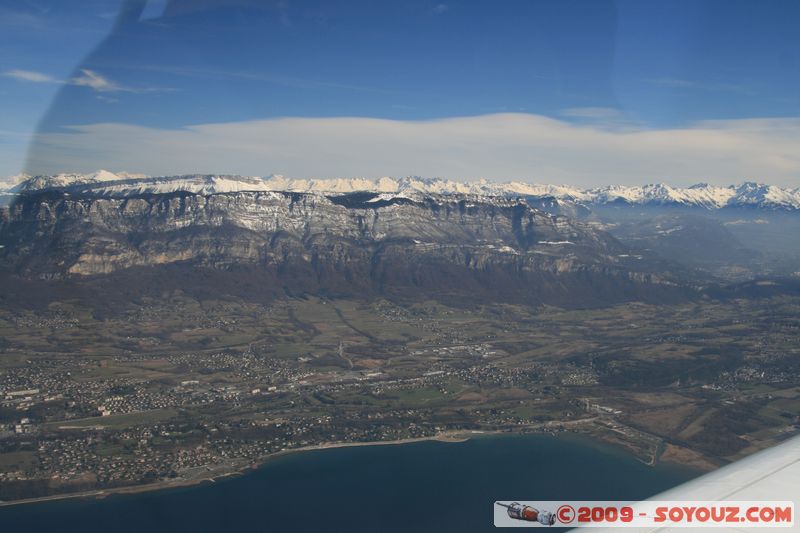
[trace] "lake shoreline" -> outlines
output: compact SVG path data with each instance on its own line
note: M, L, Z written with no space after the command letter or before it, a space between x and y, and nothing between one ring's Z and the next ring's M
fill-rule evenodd
M354 442L340 442L326 443L278 451L263 458L256 463L249 463L233 466L227 471L222 471L218 474L192 479L168 480L147 484L77 492L7 501L0 501L0 508L7 507L73 499L102 499L113 495L136 494L196 486L206 483L215 483L221 479L243 475L251 471L256 470L277 459L291 454L319 450L368 446L395 445L400 445L431 441L451 443L460 443L480 435L501 434L510 434L506 431L480 431L474 432L454 431L445 432L429 437L419 437L386 441Z
M244 475L261 468L278 459L291 455L305 452L343 448L402 445L426 442L461 443L475 438L495 436L548 435L555 437L567 435L595 447L616 450L619 454L633 458L650 467L657 466L640 457L630 449L588 432L578 431L545 432L539 431L482 430L454 430L440 433L432 436L383 441L355 442L331 442L290 449L284 449L264 457L257 462L250 462L232 465L206 477L159 481L154 483L77 492L8 501L0 501L0 508L66 500L100 500L111 496L139 494L182 488L186 488L215 483L220 480ZM687 465L670 461L659 461L655 464L663 464L700 471Z

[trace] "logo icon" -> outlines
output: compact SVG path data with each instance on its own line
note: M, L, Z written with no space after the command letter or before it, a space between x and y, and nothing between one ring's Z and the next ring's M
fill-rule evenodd
M555 523L556 517L551 511L541 511L533 507L515 502L508 504L497 502L496 504L506 508L508 516L513 519L531 522L537 522L543 525L551 526Z

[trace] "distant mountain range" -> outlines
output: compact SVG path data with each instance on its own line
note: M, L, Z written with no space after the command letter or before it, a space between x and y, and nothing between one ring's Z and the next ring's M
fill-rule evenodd
M16 176L0 183L0 194L8 198L16 194L55 189L67 192L78 192L107 197L123 197L147 194L162 194L182 191L198 194L210 194L249 191L278 191L331 194L347 194L355 192L371 192L380 194L379 199L402 197L414 198L420 195L461 195L522 197L557 200L587 207L613 205L658 206L684 206L710 210L726 208L754 208L791 211L800 210L800 188L793 189L753 182L746 182L739 185L717 186L702 183L686 188L674 187L662 183L639 186L607 186L587 189L558 185L544 185L519 182L496 183L484 180L469 182L417 177L368 179L362 178L327 179L293 179L278 175L263 177L247 177L231 175L194 175L151 177L139 174L115 173L101 170L90 174L61 174L49 176Z
M194 175L159 177L100 171L94 173L18 177L3 188L8 208L0 209L0 271L30 279L69 279L148 271L156 287L184 286L185 276L208 272L239 272L224 279L285 292L302 291L323 294L393 294L411 298L436 296L475 302L486 298L580 306L634 299L681 298L713 280L741 281L766 276L799 276L800 190L753 183L727 187L705 185L677 188L661 184L636 187L613 186L590 189L521 183L461 182L441 179L407 178L305 180L274 176Z
M88 176L33 177L14 188L20 193L7 209L0 210L0 273L42 280L129 276L119 283L133 290L144 289L136 276L146 276L154 290L161 291L206 284L205 277L225 273L224 283L240 285L240 290L285 293L384 295L407 299L432 298L466 302L499 301L585 306L632 299L660 301L684 297L693 290L679 267L647 252L634 252L611 235L579 221L541 211L522 198L426 193L409 190L409 194L368 192L332 193L258 190L275 186L279 179L212 177L102 179L112 175L101 173Z

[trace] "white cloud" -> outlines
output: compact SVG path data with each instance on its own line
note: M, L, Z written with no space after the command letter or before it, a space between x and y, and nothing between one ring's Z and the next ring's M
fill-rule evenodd
M112 92L130 90L116 83L111 81L102 75L94 71L87 69L82 69L80 75L72 78L68 81L69 84L79 86L85 86L99 92Z
M44 73L33 71L16 69L4 72L3 75L9 77L22 81L38 83L62 83L75 86L87 87L99 93L118 92L143 93L169 91L174 89L160 88L138 88L125 86L111 80L105 76L95 71L88 69L81 69L80 74L66 80L60 80Z
M10 70L3 73L4 76L14 78L18 80L39 83L60 83L60 81L46 74L34 71L15 69L14 70Z
M421 121L402 121L366 118L281 118L253 121L195 125L179 129L161 129L122 124L97 124L72 127L69 133L39 134L30 155L28 172L89 171L100 167L159 175L195 172L238 173L252 175L279 173L294 177L417 175L469 179L483 177L500 180L516 179L590 186L606 183L637 184L662 180L681 186L699 181L728 184L752 178L783 186L800 186L800 118L762 119L701 122L688 127L662 130L603 127L595 124L576 124L532 114L510 113Z

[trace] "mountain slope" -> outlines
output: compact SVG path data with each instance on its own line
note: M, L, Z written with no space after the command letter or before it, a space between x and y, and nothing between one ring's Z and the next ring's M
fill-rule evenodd
M439 294L462 299L495 299L519 301L585 304L654 297L682 291L661 262L633 254L611 236L561 217L546 214L519 200L461 195L430 195L413 199L369 193L330 195L284 192L180 193L128 195L118 198L51 190L24 194L3 214L0 223L0 266L27 277L54 278L107 275L128 269L178 265L226 270L253 268L268 273L270 281L289 290L341 293Z

